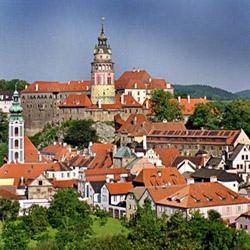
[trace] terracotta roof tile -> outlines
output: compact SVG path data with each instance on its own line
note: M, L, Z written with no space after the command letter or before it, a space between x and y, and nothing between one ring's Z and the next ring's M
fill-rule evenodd
M75 92L86 91L90 90L91 82L92 81L69 81L68 83L52 82L40 81L36 81L31 84L25 89L22 91L22 95L24 93L38 93L57 92Z
M250 201L242 196L221 184L216 182L207 182L203 183L197 183L186 185L181 185L171 191L171 187L168 187L164 190L167 190L164 198L160 197L160 199L155 200L157 204L176 207L185 208L196 208L200 207L221 206L233 204L237 204L250 203Z
M24 179L24 183L31 179L34 179L45 172L46 171L53 171L68 170L68 168L64 165L60 163L23 163L25 164L17 163L13 163L9 164L4 164L0 169L0 179L14 178L14 184L15 186L19 186L21 181L21 177L25 178Z
M133 181L135 183L140 183L147 187L148 186L176 185L180 185L186 183L184 176L181 175L176 168L146 168L148 169L143 169L139 174Z
M171 166L176 167L178 167L179 164L185 160L188 160L194 164L194 165L198 167L202 167L206 164L205 163L204 157L198 156L199 157L185 156L177 156L173 162L172 162Z
M110 183L106 184L106 186L108 190L111 195L119 195L126 194L133 189L133 186L131 182L122 182L120 183Z
M207 104L208 102L208 100L204 98L200 98L196 99L194 98L190 98L190 100L181 98L180 103L182 114L186 116L191 115L194 113L195 108L197 104Z
M180 156L180 151L177 149L173 147L167 148L157 148L157 146L154 150L159 157L165 167L173 166L172 165L177 156Z
M76 95L69 95L63 102L59 107L71 107L69 108L76 107L90 107L92 104L91 99L87 96L89 95L79 94L80 95L74 94Z
M91 148L94 153L96 153L100 151L109 151L111 152L113 148L113 144L109 143L93 143L92 148Z
M78 182L77 180L73 179L69 180L53 180L52 183L55 188L72 188L76 186Z

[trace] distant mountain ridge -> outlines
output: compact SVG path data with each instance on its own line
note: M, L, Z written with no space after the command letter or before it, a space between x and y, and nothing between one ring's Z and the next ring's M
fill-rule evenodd
M234 93L235 94L240 97L249 98L250 98L250 89L246 90L245 90Z
M238 95L220 88L214 87L212 87L208 85L198 85L200 84L185 85L175 84L174 86L175 92L176 94L181 93L187 94L194 98L198 98L206 96L208 99L213 100L231 100L239 98L239 96Z

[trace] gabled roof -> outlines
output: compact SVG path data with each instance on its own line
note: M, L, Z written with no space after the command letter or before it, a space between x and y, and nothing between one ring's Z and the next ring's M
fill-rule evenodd
M117 152L114 156L114 158L130 158L135 157L135 154L131 151L132 150L128 147L123 146L121 147L117 150Z
M18 200L18 196L16 194L16 188L12 189L11 187L0 187L0 197L5 199L12 200Z
M207 167L211 167L209 166L213 167L216 167L224 160L220 157L209 157L211 158L207 161L206 166Z
M196 157L188 156L177 156L174 161L173 161L171 166L176 167L178 167L183 161L187 160L191 162L197 167L204 166L204 158L200 156Z
M157 204L174 207L185 208L192 208L207 207L222 206L236 204L249 204L250 202L249 200L221 184L217 182L211 182L213 183L208 182L200 183L196 183L177 186L169 187L166 188L164 197L156 197L154 200ZM149 188L149 192L151 191Z
M76 186L78 182L76 179L72 179L68 180L53 180L52 183L55 188L72 188Z
M180 151L174 147L164 148L157 148L157 146L154 150L157 155L159 155L159 157L165 167L173 166L172 165L177 156L180 156Z
M69 170L67 166L66 166L61 163L23 163L25 164L17 163L13 163L9 164L4 164L0 169L0 179L14 178L14 186L18 186L21 185L21 178L25 179L24 180L24 184L28 184L29 182L37 177L47 171L64 171Z
M236 174L229 173L224 170L210 169L206 168L202 168L195 171L195 172L191 174L191 177L195 179L207 179L209 180L211 176L216 176L218 180L223 182L228 181L236 181L240 183L244 181Z
M141 171L138 176L137 175L133 181L133 182L142 184L147 187L150 186L158 186L165 185L167 186L172 185L176 185L185 184L186 182L184 176L181 175L176 168L149 168L141 170Z
M238 144L234 149L232 154L230 155L228 160L231 161L232 161L237 157L240 152L245 146L244 144Z
M126 194L133 189L133 186L131 182L123 182L119 183L107 183L106 186L108 190L111 195L121 195Z
M179 101L181 109L183 115L188 116L188 115L192 115L194 113L196 106L196 105L201 104L207 104L208 102L208 100L204 98L195 98L185 99L181 98L180 103Z
M105 185L106 181L94 181L89 183L91 184L91 185L95 193L100 193L101 192L101 188Z
M40 157L40 153L27 136L24 136L24 159L25 163L47 162L47 159L45 157L41 156Z
M139 201L142 196L144 193L146 189L146 187L142 186L139 186L135 187L129 192L132 193L137 201Z

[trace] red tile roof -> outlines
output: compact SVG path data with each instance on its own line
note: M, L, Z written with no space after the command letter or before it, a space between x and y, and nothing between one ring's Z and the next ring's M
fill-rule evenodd
M52 183L55 188L72 188L76 186L78 182L77 180L73 179L69 180L53 180Z
M148 169L143 169L139 174L133 181L135 182L133 183L140 183L147 187L148 186L152 186L171 185L177 185L184 184L186 183L185 178L185 177L180 174L176 168L146 168Z
M108 175L113 175L115 180L120 180L121 178L120 174L121 175L126 174L124 175L129 175L129 171L125 168L114 168L106 169L100 168L102 169L88 169L84 171L85 175L86 181L92 182L97 181L106 181Z
M233 145L234 143L237 139L241 132L241 130L185 130L179 131L181 130L175 130L177 131L171 130L162 130L154 129L149 132L147 136L147 141L152 143L156 143L181 144L200 144L205 145L203 144L212 145ZM160 138L161 140L158 139Z
M173 166L172 165L177 156L180 156L180 151L177 149L173 147L165 148L157 148L157 146L154 150L157 155L159 155L159 157L165 167Z
M0 197L5 199L14 200L18 200L18 196L16 194L16 190L15 186L13 190L12 186L8 186L10 187L0 187Z
M67 83L52 82L40 81L36 81L31 84L25 89L22 91L22 95L24 93L38 93L57 92L75 92L86 91L90 90L91 82L92 81L70 81Z
M0 179L6 179L13 178L14 180L14 184L15 186L19 186L21 181L21 177L25 178L24 179L24 183L27 184L29 181L34 179L45 172L46 171L53 171L68 170L68 168L64 165L60 163L23 163L25 164L17 163L15 164L13 163L9 164L4 164L0 169Z
M121 195L126 194L133 189L133 186L131 182L123 182L119 183L107 183L106 186L108 190L111 195Z
M197 183L186 185L181 185L174 189L173 190L171 186L166 188L166 194L164 198L155 200L157 204L168 206L184 208L196 208L201 207L222 206L236 204L250 203L249 200L221 184L216 182L207 182L205 183ZM149 189L150 194L151 190Z
M108 151L112 152L113 148L113 144L109 143L93 143L92 148L91 148L94 153L96 153L102 151Z
M47 155L51 155L52 157L53 155L52 160L61 161L62 159L69 160L73 158L76 154L77 152L74 150L73 152L70 146L59 144L51 144L41 150L41 153L46 156Z
M181 99L180 102L181 109L182 113L184 116L188 116L193 114L196 106L198 104L207 104L208 102L208 100L204 98L200 98L196 99L194 98L190 98L190 100L186 99Z
M63 102L59 107L71 107L69 108L78 107L90 107L92 104L91 99L87 96L89 95L79 94L80 95L75 94L73 95L69 95Z
M33 144L27 136L24 136L24 159L25 163L34 162L32 163L41 162L47 162L47 159L45 157L41 156L40 157L40 153Z

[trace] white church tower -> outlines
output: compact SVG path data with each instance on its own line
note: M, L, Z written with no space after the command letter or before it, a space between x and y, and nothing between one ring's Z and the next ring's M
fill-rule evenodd
M17 90L16 89L13 95L13 101L12 105L9 110L10 112L9 124L8 145L8 163L15 162L24 163L24 120L22 116L22 109L19 98L19 94Z

